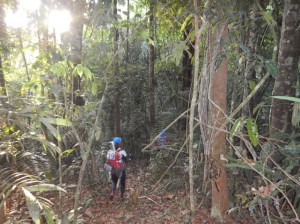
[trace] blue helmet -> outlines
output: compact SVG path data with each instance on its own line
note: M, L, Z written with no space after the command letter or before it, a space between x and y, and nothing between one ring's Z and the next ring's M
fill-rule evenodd
M113 140L114 143L116 143L120 144L121 142L121 138L119 137L115 137Z

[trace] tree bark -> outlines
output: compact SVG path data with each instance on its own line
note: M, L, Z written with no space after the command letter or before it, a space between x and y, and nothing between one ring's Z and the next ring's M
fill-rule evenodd
M300 1L296 0L286 0L284 9L280 43L279 44L279 50L278 65L279 71L278 76L276 77L272 95L275 96L295 96L297 78L299 74L298 71L298 67L300 52L300 31L299 27L300 19ZM279 131L279 132L290 133L292 130L292 125L291 120L293 107L293 103L286 101L275 99L273 97L272 102L270 117L270 127L269 131L271 135Z
M0 54L0 95L4 95L5 96L7 95L5 83L5 79L2 65L2 58Z
M202 141L204 146L204 153L207 160L204 170L203 184L202 188L206 191L206 185L208 177L208 174L210 174L212 194L212 205L211 216L222 221L226 220L226 212L229 206L228 194L227 177L226 169L220 157L224 153L226 146L226 127L224 124L226 120L227 102L227 82L228 76L227 72L228 68L228 61L221 44L227 35L227 28L226 23L219 18L222 16L222 10L218 10L221 12L217 18L219 22L212 28L213 16L211 8L212 4L212 1L208 0L204 10L204 17L207 29L207 38L203 66L201 74L201 82L199 94L199 100L198 109ZM225 8L225 3L222 3L222 7Z
M183 52L182 67L183 71L182 78L182 90L184 95L183 96L183 110L185 110L189 107L189 103L190 91L192 80L192 71L193 69L192 58L194 55L194 47L192 43L188 38L189 35L192 29L193 28L189 27L184 30L183 35L183 40L187 43L188 47L188 50L184 50ZM187 120L184 116L181 120L181 130L185 131L186 129Z
M250 81L254 81L255 79L255 58L256 40L258 29L257 19L259 15L258 14L258 9L255 3L253 3L252 6L252 12L250 15L250 25L248 43L248 47L249 51L247 55L246 62L245 75L244 82L244 86L243 99L244 99L248 96L251 91L250 86ZM252 117L252 113L251 112L253 107L251 103L252 99L243 107L242 111L242 115L245 117Z
M211 145L210 137L211 133L210 125L209 108L209 97L210 75L212 72L212 65L211 63L213 43L212 42L212 33L211 16L207 16L211 13L211 0L207 0L204 11L205 26L207 27L207 34L205 42L206 43L205 48L204 55L204 59L200 79L199 97L198 110L201 135L202 142L204 149L205 162L204 169L203 174L204 172L202 183L202 191L206 191L208 180L208 170L209 165L207 161L211 153L210 151Z
M190 107L189 126L189 140L188 144L189 160L189 182L190 192L189 190L190 196L190 209L192 218L194 217L195 213L195 207L194 184L194 161L193 163L194 155L193 149L194 141L194 125L195 111L197 99L199 84L199 77L200 57L199 59L200 53L200 40L201 32L200 28L199 7L199 0L193 0L194 8L195 12L194 19L194 27L196 36L195 41L195 57L193 85L191 103Z
M155 27L154 20L154 16L153 12L155 4L154 0L150 0L150 9L151 13L149 19L149 119L150 137L154 134L153 131L154 131L155 119L155 79L154 62L155 58L154 39L154 25Z
M82 46L83 24L83 19L84 21L83 11L85 7L83 2L81 0L78 0L70 2L71 6L70 8L72 16L72 21L70 25L70 31L71 37L70 35L71 55L71 60L74 65L75 66L79 64L81 64L82 58ZM82 97L78 95L80 91L81 85L81 80L80 76L76 74L74 75L72 74L71 98L71 102L76 105L82 105Z
M212 205L211 216L221 221L226 220L226 212L229 207L228 189L226 168L224 165L224 161L220 160L221 155L225 153L226 143L226 127L222 125L226 121L227 101L227 92L228 66L228 62L227 58L223 55L222 48L221 43L222 39L226 36L228 32L226 24L217 24L217 37L216 44L219 49L216 49L217 55L219 54L223 56L221 63L215 71L211 80L211 84L210 95L211 102L210 107L214 130L212 132L211 139L213 139L211 146L211 156L212 160L211 164L212 182Z
M1 46L0 53L0 95L7 95L7 93L5 83L5 79L3 70L2 63L1 51L3 50ZM0 2L0 40L5 40L6 36L6 29L4 19L5 14L4 13L3 6Z
M114 45L113 70L113 74L115 78L115 93L114 106L115 112L114 110L115 116L115 120L114 118L115 123L115 127L114 132L115 136L120 136L121 132L120 119L120 102L119 73L119 62L118 49L119 35L119 31L116 25L115 26L113 29L114 40ZM117 0L113 0L113 15L115 19L115 22L117 22Z

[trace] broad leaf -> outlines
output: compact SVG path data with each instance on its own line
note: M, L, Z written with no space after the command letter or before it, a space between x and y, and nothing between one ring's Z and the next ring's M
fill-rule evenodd
M61 137L60 134L56 128L50 124L48 118L39 118L40 121L46 126L53 136L55 136L58 141L61 141Z
M189 22L191 22L191 18L193 15L194 14L189 14L185 19L185 20L182 25L180 31L183 32Z
M72 124L72 122L66 119L58 118L40 118L44 120L42 121L47 121L48 123L57 125L66 126L71 126Z
M273 61L267 61L266 64L267 71L268 71L270 75L274 78L276 78L278 73L278 69L276 63Z
M25 188L22 188L22 190L26 198L26 200L29 212L32 219L35 223L35 224L39 224L41 223L40 216L40 211L42 210L42 206L41 205L34 195L32 195L30 191Z
M34 137L30 137L33 139L38 141L52 149L53 151L59 153L60 155L61 151L60 148L55 145L54 143L50 142L43 138Z
M230 131L230 139L232 139L235 135L236 133L240 128L242 124L242 117L239 117L234 123Z
M258 130L255 120L251 118L248 118L246 122L247 126L247 131L249 138L251 142L254 146L257 146L259 141L258 136Z
M45 205L43 205L43 210L45 214L45 219L46 217L47 224L54 224L55 222L54 223L55 214L52 209Z
M86 79L88 80L92 80L94 77L93 73L86 67L83 67L83 72L85 76Z

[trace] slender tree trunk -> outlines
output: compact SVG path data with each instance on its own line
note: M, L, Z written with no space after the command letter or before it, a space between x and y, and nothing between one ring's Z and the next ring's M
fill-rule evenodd
M194 21L194 27L196 36L195 41L195 57L194 72L193 85L191 101L190 109L189 124L189 139L188 143L189 161L189 182L190 192L189 190L190 196L190 205L191 217L193 218L195 214L195 207L194 184L194 161L193 163L194 155L193 149L194 141L194 125L195 111L198 93L199 83L199 77L200 57L199 59L200 53L200 40L201 32L200 27L199 4L199 0L193 0L194 10L195 10Z
M227 100L228 59L224 56L219 67L215 71L211 80L211 87L210 91L211 99L211 114L212 118L214 130L212 132L211 155L212 160L211 164L212 182L212 205L211 216L221 221L226 220L226 212L229 208L229 204L227 178L226 168L224 164L224 161L220 160L221 155L225 153L226 143L226 128L222 125L226 120ZM226 24L218 24L217 27L216 40L216 44L218 48L215 55L223 54L222 50L221 41L228 33Z
M188 38L189 35L191 31L191 27L188 27L183 33L183 39L188 45L188 50L184 50L183 53L183 57L182 64L183 68L182 81L182 90L184 94L183 97L183 111L185 111L189 106L190 91L192 80L192 70L193 66L192 62L192 58L194 54L194 47L192 43ZM181 118L181 130L185 131L186 129L186 125L187 121L186 117Z
M0 95L2 95L6 96L7 94L5 82L5 80L2 64L2 58L0 53Z
M72 20L70 26L70 40L71 52L70 59L74 65L75 66L79 64L81 64L82 58L82 44L83 28L83 24L84 18L83 11L85 6L83 1L79 0L75 0L75 1L70 2L70 8L72 16ZM75 74L70 74L72 75L71 80L71 107L72 107L74 103L75 105L82 106L82 102L83 102L82 96L79 95L81 87L81 79L79 75Z
M299 75L298 68L300 53L300 31L299 27L300 21L300 0L286 0L284 9L282 26L280 43L279 44L279 52L278 63L279 73L276 77L272 95L277 96L295 96L297 76ZM281 132L290 133L292 129L291 118L292 117L293 103L286 101L275 99L273 97L272 102L270 117L270 135L276 132Z
M212 72L212 66L211 61L212 55L212 32L211 17L207 16L211 11L211 0L207 0L204 11L203 16L205 20L205 25L207 28L207 34L205 43L206 43L204 54L204 59L200 79L199 98L198 109L199 119L201 134L202 143L204 147L205 164L204 166L202 186L202 191L206 192L207 188L208 179L209 171L209 163L208 159L210 156L211 140L210 142L211 129L207 127L211 127L209 113L210 115L209 106L209 97L210 75Z
M129 56L129 30L130 14L130 0L127 0L127 17L126 32L126 55L125 59L126 65L126 74L128 70Z
M120 83L119 76L119 62L118 49L119 35L119 31L116 25L115 26L113 30L114 40L114 47L113 68L113 72L115 79L116 84L115 87L115 97L114 101L115 117L115 128L114 132L115 136L120 136L121 132L120 119L121 121L120 114L120 92L119 87ZM116 23L117 21L117 0L113 0L113 13L115 20Z
M22 53L21 52L23 60L26 72L27 80L30 81L30 77L29 74L27 61L25 53L23 50L24 46L23 45L23 40L21 30L19 27L18 31L18 35L20 43L20 50Z
M245 76L244 81L244 86L243 99L245 99L249 94L251 90L250 87L250 82L255 80L255 58L256 40L258 29L257 19L259 15L257 6L254 2L252 5L252 9L250 19L250 25L248 43L248 47L249 51L247 55L246 62L246 66L244 76ZM242 110L242 113L244 117L252 117L252 109L251 100L246 104L245 105Z
M155 27L154 18L154 14L153 12L155 4L154 0L150 0L150 11L151 13L149 19L149 118L150 136L150 138L153 134L155 122L155 79L154 62L155 58L154 39L154 25Z
M4 73L2 65L2 59L1 54L3 50L1 46L0 47L0 95L5 95L6 97L7 93L6 89ZM0 3L0 40L3 39L3 41L6 37L6 29L4 19L5 16L2 3Z

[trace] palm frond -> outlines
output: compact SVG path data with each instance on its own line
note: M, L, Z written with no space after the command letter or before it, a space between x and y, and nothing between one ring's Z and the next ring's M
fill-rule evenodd
M54 223L55 214L52 209L53 203L46 198L42 197L37 194L37 197L34 193L49 191L60 191L65 192L65 190L55 185L45 183L37 177L26 173L20 172L16 172L8 168L2 168L0 171L0 180L1 184L0 189L0 208L7 199L11 197L14 192L22 196L26 200L27 204L27 208L31 218L35 223L39 223L41 218L41 214L44 214L47 220L47 223Z

